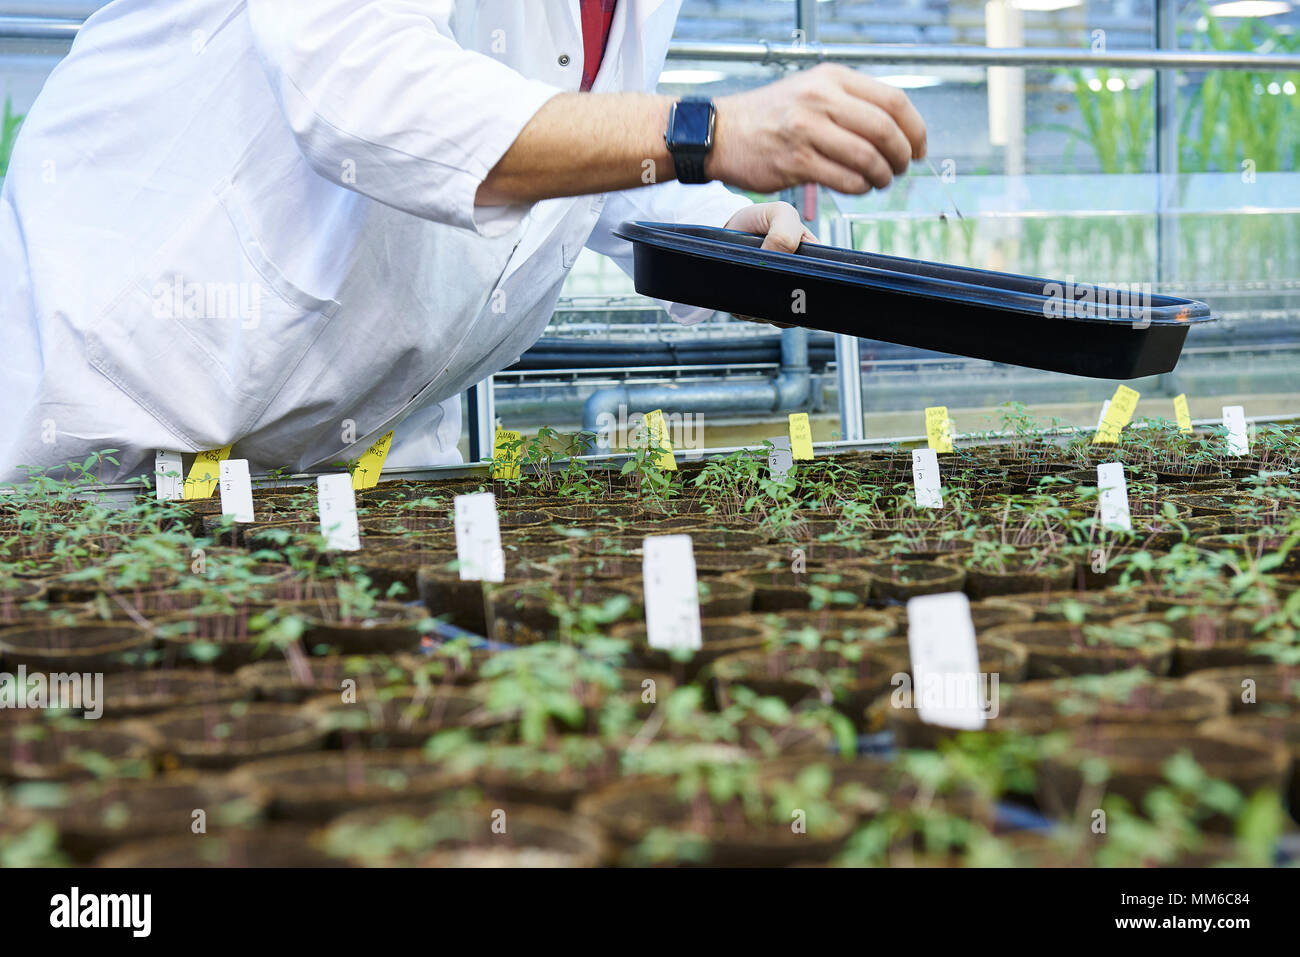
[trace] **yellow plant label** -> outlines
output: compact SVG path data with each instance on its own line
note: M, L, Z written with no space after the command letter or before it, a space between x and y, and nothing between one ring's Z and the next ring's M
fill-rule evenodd
M793 460L812 460L814 456L810 420L807 413L791 413L789 417L789 433Z
M521 432L498 428L495 433L492 463L492 478L497 479L519 479L521 472Z
M662 410L654 410L645 414L644 434L649 448L653 453L653 463L657 468L668 471L675 471L677 467L670 434L663 416Z
M1136 390L1120 385L1117 389L1094 437L1093 444L1118 444L1122 430L1132 420L1140 395Z
M1173 403L1178 427L1180 432L1191 434L1193 430L1188 401L1184 393L1174 397Z
M352 474L352 486L354 490L362 490L377 487L385 460L390 450L395 431L391 430L377 440L361 457Z
M951 422L947 407L926 407L925 414L927 439L928 447L937 453L950 453L954 451L952 440L952 433Z
M184 500L193 500L211 498L216 492L220 477L220 463L228 458L232 450L232 444L220 449L198 452L184 485Z

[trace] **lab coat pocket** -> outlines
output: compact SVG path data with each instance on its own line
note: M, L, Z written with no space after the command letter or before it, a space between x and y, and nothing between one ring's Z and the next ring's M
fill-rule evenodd
M340 307L336 301L314 297L291 283L265 254L229 181L212 192L139 275L116 297L85 336L90 362L129 396L193 448L221 447L249 433Z

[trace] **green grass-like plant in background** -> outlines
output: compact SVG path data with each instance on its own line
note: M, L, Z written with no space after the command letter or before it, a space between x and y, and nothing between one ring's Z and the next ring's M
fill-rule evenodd
M6 97L2 114L0 114L0 182L5 177L16 140L19 127L26 116L13 111L11 98Z

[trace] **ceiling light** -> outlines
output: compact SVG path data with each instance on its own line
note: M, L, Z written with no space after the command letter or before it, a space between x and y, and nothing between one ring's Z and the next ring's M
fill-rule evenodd
M1045 12L1052 12L1082 5L1083 0L1015 0L1015 6L1024 11Z
M659 78L660 84L694 85L718 82L726 78L726 73L716 70L694 69L673 69L662 72Z
M1210 13L1216 17L1231 18L1256 18L1283 14L1289 12L1292 8L1292 4L1286 0L1230 0L1210 7Z
M933 87L941 84L943 80L938 76L918 74L893 74L875 77L880 81L902 89L913 89Z

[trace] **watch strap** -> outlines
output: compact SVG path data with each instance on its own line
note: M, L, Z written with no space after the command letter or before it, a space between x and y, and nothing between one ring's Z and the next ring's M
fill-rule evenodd
M686 184L703 184L709 181L704 169L705 165L706 154L693 150L680 150L672 154L676 175L679 182Z

